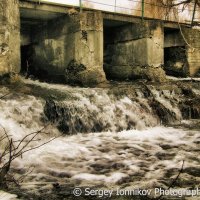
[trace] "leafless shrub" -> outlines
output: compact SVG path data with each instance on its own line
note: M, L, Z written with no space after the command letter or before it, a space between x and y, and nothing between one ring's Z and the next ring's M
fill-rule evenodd
M0 130L0 145L2 149L0 153L0 188L7 187L8 183L11 182L17 184L15 185L19 185L19 181L22 180L23 176L16 180L10 172L12 162L17 158L22 156L25 152L28 152L32 150L37 149L41 147L55 139L57 137L54 137L47 141L35 146L34 145L30 147L30 146L33 142L38 141L37 136L40 134L45 133L46 135L45 129L46 129L48 125L47 125L39 130L26 135L21 140L15 141L12 137L12 136L8 134L7 130L1 125L0 124L1 129ZM8 93L0 97L0 99L2 99L10 94L11 93Z

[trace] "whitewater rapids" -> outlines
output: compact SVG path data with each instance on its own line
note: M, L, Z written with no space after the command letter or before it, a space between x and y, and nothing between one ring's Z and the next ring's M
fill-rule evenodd
M83 105L83 109L87 108L87 113L82 113L82 119L89 123L94 119L89 118L88 113L95 113L98 122L100 120L106 128L100 132L78 133L70 135L61 133L56 123L47 123L48 120L44 113L45 100L36 96L24 94L12 94L0 100L0 124L15 141L18 141L29 133L42 129L45 125L45 131L37 136L37 141L31 142L30 147L34 147L52 139L56 137L54 140L37 149L24 153L22 157L16 159L12 164L11 172L17 179L25 174L21 187L27 194L39 196L43 193L51 195L55 188L55 183L60 187L64 187L66 191L74 187L91 187L112 189L119 188L136 188L152 189L156 187L167 188L178 173L184 160L184 170L177 184L178 187L187 188L200 187L200 157L199 155L200 133L198 129L191 130L183 127L169 127L163 126L154 114L146 99L142 94L138 95L137 102L128 97L119 97L114 99L108 95L106 89L87 89L73 88L68 86L54 85L50 85L43 83L35 82L28 80L26 84L39 85L49 89L60 90L64 93L70 93L76 100L68 100L68 105L78 106ZM176 119L187 126L192 127L193 120L189 120L183 121L181 111L173 106L167 98L155 97L166 106L168 110L175 112ZM1 87L1 93L2 95L10 91L5 87ZM76 113L72 112L70 116L73 117ZM77 121L72 121L71 127ZM124 130L118 130L119 125ZM131 127L127 124L134 122ZM120 112L115 113L118 108ZM156 91L152 90L156 94Z

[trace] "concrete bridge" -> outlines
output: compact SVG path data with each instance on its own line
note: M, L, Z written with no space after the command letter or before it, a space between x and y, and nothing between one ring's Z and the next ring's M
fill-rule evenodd
M33 74L43 79L54 80L85 85L95 85L108 79L125 80L129 79L134 80L138 78L146 78L160 81L164 71L168 74L180 76L194 76L199 72L200 66L200 29L191 28L191 21L194 13L189 11L194 7L189 8L186 17L179 20L176 15L171 15L168 10L168 19L161 14L167 11L151 7L152 11L147 9L146 14L135 12L134 14L92 9L90 7L82 8L80 13L78 7L73 7L68 5L52 4L41 2L39 3L34 1L0 0L0 74L15 73L20 73ZM197 17L194 23L198 23Z

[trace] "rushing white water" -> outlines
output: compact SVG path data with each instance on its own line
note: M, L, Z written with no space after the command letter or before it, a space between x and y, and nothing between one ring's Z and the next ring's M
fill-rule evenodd
M0 190L0 199L3 200L17 200L17 196L12 194L10 194L6 192Z
M115 98L107 94L107 90L99 89L86 89L75 88L36 82L30 84L40 84L41 87L47 87L51 89L61 90L65 93L69 93L77 100L61 101L68 105L70 104L83 110L82 119L89 123L95 120L99 121L103 124L110 125L108 130L97 133L91 132L87 134L81 133L73 135L67 136L60 133L55 124L48 125L45 129L45 133L41 133L36 137L37 141L32 142L29 146L33 147L39 145L49 140L55 136L59 137L41 147L30 152L24 153L22 157L16 159L12 164L12 172L17 178L25 174L30 171L25 177L22 184L22 188L28 189L30 193L38 193L45 191L51 192L54 183L69 186L94 186L104 188L130 187L147 189L157 187L168 187L171 181L178 173L184 159L184 172L181 177L182 186L187 188L200 185L200 175L199 166L200 162L199 151L200 135L199 131L185 130L176 128L160 126L142 94L135 101L127 97ZM0 124L15 141L18 141L26 135L43 128L46 125L44 113L45 102L43 99L29 95L11 95L0 100ZM172 104L152 89L152 92L160 103L164 105L170 110L174 110L178 119L181 120L181 114L177 107L175 110ZM135 129L127 130L131 120L135 123ZM7 88L2 88L1 94L6 94ZM116 131L118 126L122 127L123 131ZM170 94L165 92L164 96L170 98ZM117 107L121 112L116 112ZM1 145L2 150L5 145Z
M191 81L195 80L196 81L200 81L200 78L190 77L183 78L177 77L179 78L172 76L167 76L166 75L167 79L172 80L185 81Z

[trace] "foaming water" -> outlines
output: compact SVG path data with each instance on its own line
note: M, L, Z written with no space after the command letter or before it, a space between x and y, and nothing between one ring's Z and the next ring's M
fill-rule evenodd
M161 92L156 90L156 89L152 87L151 89L151 93L153 94L156 101L162 105L167 109L169 110L169 112L173 113L176 120L177 119L179 121L183 120L182 119L182 114L179 108L175 105L174 105L172 101L175 100L177 101L176 96L174 92L172 92L165 90L161 91Z
M61 85L54 85L26 80L26 84L36 85L47 89L50 91L57 90L66 95L64 98L58 99L54 98L50 99L45 99L31 95L19 94L12 94L0 100L0 124L8 133L13 140L18 141L25 136L35 131L45 128L30 145L30 147L37 146L45 142L50 140L55 136L59 136L52 141L39 148L23 154L23 156L15 160L12 164L12 168L11 172L17 177L26 174L23 181L22 186L27 192L37 194L38 196L42 193L52 193L54 188L53 184L65 185L66 189L73 186L111 188L121 187L126 188L132 187L145 189L157 187L167 187L171 184L171 179L176 176L184 159L185 163L184 168L185 170L181 180L182 184L181 187L191 187L191 179L194 184L200 184L199 171L199 149L200 135L199 131L185 130L181 128L164 127L160 125L158 118L155 114L149 100L145 96L142 91L136 89L137 96L131 96L109 94L108 89L99 89L77 88ZM176 95L163 90L162 94L154 88L150 88L152 94L155 100L169 111L174 113L175 119L182 121L182 115L179 108L173 103ZM8 92L6 88L2 88L1 93L2 95ZM183 121L185 124L190 125L191 121ZM199 90L195 89L194 91L198 95ZM3 149L4 145L2 143L0 148Z
M159 121L155 118L151 109L148 105L146 100L144 99L140 101L133 101L127 97L124 97L118 100L114 98L112 99L105 93L101 95L97 94L90 98L82 96L80 99L72 102L70 101L58 101L60 102L52 101L46 103L45 109L45 113L50 121L57 122L59 127L61 131L66 132L71 134L81 132L86 132L115 131L132 129L136 128L141 130L149 126L155 126Z
M3 200L18 200L17 196L12 194L10 194L6 192L0 190L0 199Z
M199 148L198 144L200 136L198 131L184 131L180 129L157 127L141 131L134 130L124 131L117 133L113 132L109 132L82 134L59 138L44 146L28 154L24 154L23 158L15 162L13 166L16 172L33 166L32 174L27 175L22 186L32 191L43 190L47 188L52 189L52 184L57 183L65 185L94 186L100 185L107 188L124 187L147 188L162 187L166 187L170 184L171 178L177 175L181 167L183 160L185 161L184 172L181 180L185 183L184 187L190 187L191 179L198 184L200 180L195 175L199 170L199 165L198 152Z

